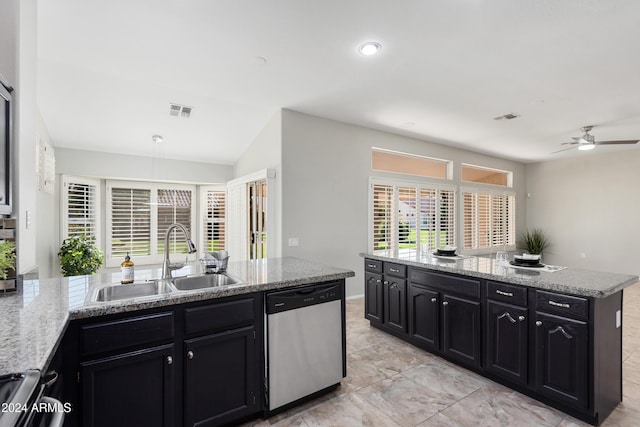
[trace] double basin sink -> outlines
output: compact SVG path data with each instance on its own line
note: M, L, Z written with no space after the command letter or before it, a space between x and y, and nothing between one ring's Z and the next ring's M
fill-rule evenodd
M90 302L107 302L150 297L162 295L177 292L192 291L219 287L244 283L236 278L225 273L215 273L213 274L201 274L162 280L162 279L130 284L112 285L100 287L90 294Z

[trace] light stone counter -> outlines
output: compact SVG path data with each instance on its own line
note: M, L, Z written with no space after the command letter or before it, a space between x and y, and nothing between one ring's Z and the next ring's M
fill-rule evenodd
M295 258L286 257L228 263L227 272L245 283L193 291L174 292L164 295L105 303L89 303L86 298L98 287L120 283L120 271L86 276L23 281L23 288L14 294L0 296L0 317L2 324L0 331L0 375L32 369L44 369L49 363L70 320L178 304L262 291L288 288L300 285L354 277L353 271ZM135 275L136 282L160 278L161 268L137 268ZM200 264L196 261L173 273L174 277L201 273Z
M373 253L361 253L361 257L397 263L439 271L521 285L530 287L586 297L603 298L613 294L637 282L638 276L614 273L610 273L568 268L552 272L546 271L540 271L533 268L520 268L509 266L497 265L495 259L488 257L467 257L463 259L444 259L422 254L418 254L414 251L393 252L389 251L377 251Z

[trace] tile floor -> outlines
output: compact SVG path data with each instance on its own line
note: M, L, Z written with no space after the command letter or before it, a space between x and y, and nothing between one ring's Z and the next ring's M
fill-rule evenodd
M364 317L363 298L347 301L347 376L337 390L318 399L267 420L257 420L246 424L245 427L290 426L310 427L315 426L399 426L403 427L452 426L540 426L581 427L589 425L530 398L441 359L371 327ZM623 325L623 403L604 421L603 426L640 426L640 282L624 290Z

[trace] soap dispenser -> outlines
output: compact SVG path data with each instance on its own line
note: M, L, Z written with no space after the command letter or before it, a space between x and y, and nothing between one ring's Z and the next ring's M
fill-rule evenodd
M134 264L131 260L128 252L125 259L121 264L121 284L129 284L134 282Z

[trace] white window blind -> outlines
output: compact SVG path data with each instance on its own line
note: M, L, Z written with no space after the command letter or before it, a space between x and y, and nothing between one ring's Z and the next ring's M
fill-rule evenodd
M151 189L146 189L119 187L112 187L110 200L111 210L111 224L110 257L123 258L128 254L133 258L144 256L148 256L152 254L151 243Z
M202 244L203 251L208 252L217 251L226 249L225 239L226 231L226 192L224 187L202 187L202 201L203 211L202 218L203 222L202 233Z
M171 224L178 223L182 224L185 228L191 232L192 227L191 222L192 194L192 190L162 189L157 189L157 231L158 253L164 253L164 239L166 231ZM182 232L178 230L173 230L170 236L169 247L171 253L188 253L186 242Z
M99 248L100 242L100 230L98 218L100 210L100 181L68 176L63 176L63 184L62 211L61 216L62 220L61 235L62 240L75 235L84 235L95 238L96 244Z
M463 248L470 251L494 248L504 248L513 249L515 245L515 195L495 193L471 189L463 189L463 243Z
M455 189L449 186L445 187L419 183L405 183L381 182L377 180L371 180L370 191L371 206L370 211L370 248L374 251L391 249L400 251L422 249L431 250L449 245L455 245L456 239Z

